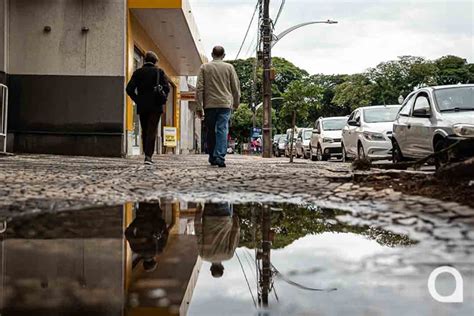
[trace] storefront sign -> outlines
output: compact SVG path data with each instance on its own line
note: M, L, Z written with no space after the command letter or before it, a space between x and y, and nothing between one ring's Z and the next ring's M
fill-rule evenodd
M169 127L165 126L163 129L164 141L164 146L167 147L177 147L177 128L175 127Z
M181 101L196 101L196 95L195 91L181 91L180 94Z

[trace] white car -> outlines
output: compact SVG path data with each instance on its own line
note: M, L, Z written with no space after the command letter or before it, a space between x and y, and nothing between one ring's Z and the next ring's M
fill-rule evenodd
M413 92L406 98L393 126L393 159L395 163L407 159L415 159L422 158L441 150L456 142L460 142L455 151L444 155L438 156L435 161L437 168L450 160L457 160L474 156L474 84L458 85L427 87Z
M299 132L297 137L296 146L296 156L299 158L304 157L302 158L308 159L310 155L310 151L309 151L313 128L301 128Z
M310 154L310 159L314 161L325 161L335 156L340 158L342 154L341 145L341 139L342 129L347 121L347 116L344 117L319 118L316 122L313 131L311 139L309 152Z
M378 105L359 108L353 111L342 131L342 157L343 161L353 158L375 160L391 159L392 155L392 144L391 140L393 124L401 107L400 105L390 105L382 106Z

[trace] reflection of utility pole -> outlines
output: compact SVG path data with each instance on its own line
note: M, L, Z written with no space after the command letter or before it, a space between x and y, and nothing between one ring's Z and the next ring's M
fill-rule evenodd
M263 102L264 106L263 117L263 158L271 158L272 154L272 146L271 137L272 132L271 111L272 107L271 102L272 93L271 88L271 49L272 33L271 20L269 14L269 8L270 0L263 0L263 22L261 32L262 30L263 46Z
M261 248L259 249L258 258L261 262L259 274L259 285L260 289L259 294L258 301L261 307L268 307L268 302L269 294L271 290L272 276L271 264L270 255L272 242L271 241L271 208L267 205L262 206L262 218L261 229L262 235Z

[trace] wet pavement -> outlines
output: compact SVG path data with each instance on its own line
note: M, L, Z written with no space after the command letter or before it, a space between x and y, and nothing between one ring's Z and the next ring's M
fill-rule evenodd
M233 155L227 157L227 169L210 167L205 155L156 156L156 166L144 166L140 159L125 159L57 156L45 155L19 155L21 156L0 157L0 220L11 218L37 212L55 212L59 210L121 204L131 201L141 201L157 199L165 197L178 197L184 200L202 200L219 199L235 203L256 202L279 202L308 203L324 207L360 210L388 210L403 213L407 215L420 213L437 214L443 218L449 217L451 221L474 225L474 208L453 202L445 202L438 199L405 194L395 191L388 180L385 189L378 190L355 183L353 178L368 172L353 172L349 164L338 162L315 162L299 159L292 165L285 158L262 159L258 157ZM421 174L408 171L407 176ZM378 171L383 178L384 171Z
M428 210L421 212L380 207L334 208L311 203L237 203L221 200L163 198L152 201L70 211L38 212L23 212L21 216L10 217L3 224L1 236L0 307L1 315L328 315L471 315L474 309L474 234L470 225ZM464 281L464 303L446 304L435 301L430 295L427 286L429 274L438 266L452 266L460 272ZM453 291L455 282L450 275L440 275L435 285L440 294L447 295Z

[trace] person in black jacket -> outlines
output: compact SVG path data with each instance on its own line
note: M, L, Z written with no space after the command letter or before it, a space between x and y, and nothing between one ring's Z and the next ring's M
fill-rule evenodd
M166 102L166 99L159 101L156 95L156 88L159 74L159 83L166 97L170 90L169 81L164 71L156 66L159 60L157 55L150 51L145 54L145 63L142 68L136 70L133 74L131 79L127 85L126 90L127 93L137 106L137 111L139 115L142 129L142 143L145 156L145 164L153 165L152 156L155 150L155 146L158 126L160 118L163 112L163 106Z

